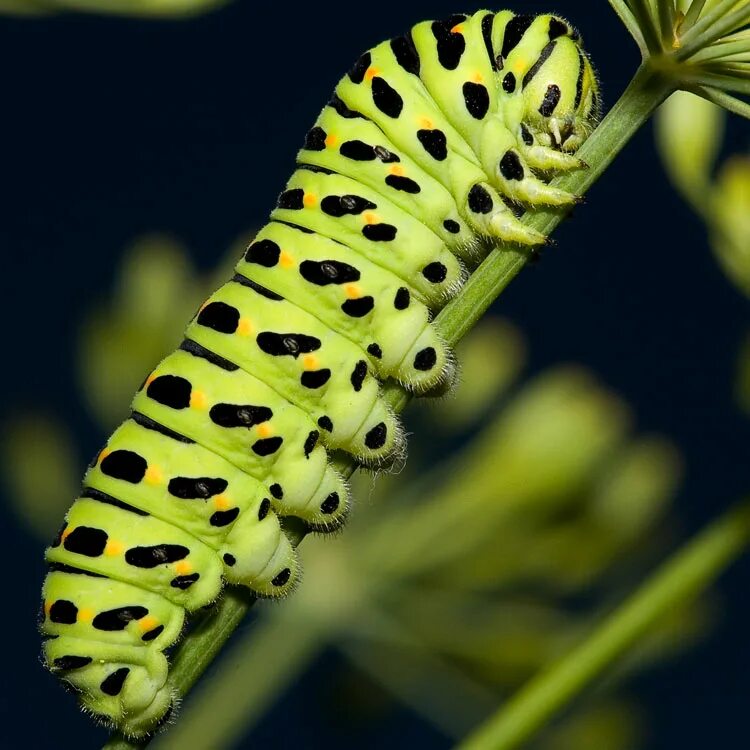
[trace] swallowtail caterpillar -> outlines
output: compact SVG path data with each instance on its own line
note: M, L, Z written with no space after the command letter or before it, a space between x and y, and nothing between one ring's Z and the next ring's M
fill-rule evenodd
M236 274L203 304L186 329L184 344L156 366L134 398L131 417L118 427L90 466L59 535L45 553L49 568L43 592L44 659L49 668L77 691L84 709L130 736L143 736L163 722L175 700L165 651L181 634L186 614L217 599L224 581L249 587L260 596L281 597L294 585L298 570L294 550L279 526L278 515L297 516L319 531L340 527L350 507L346 483L330 464L327 449L344 450L365 466L384 465L403 448L399 424L381 397L380 382L392 377L416 394L437 393L449 387L454 373L450 354L430 318L456 292L491 240L534 246L546 239L518 220L521 209L572 204L577 197L549 185L552 175L584 167L574 154L594 126L600 105L596 78L576 31L561 18L484 11L426 23L363 54L343 79L307 135L294 172L270 218L236 266Z

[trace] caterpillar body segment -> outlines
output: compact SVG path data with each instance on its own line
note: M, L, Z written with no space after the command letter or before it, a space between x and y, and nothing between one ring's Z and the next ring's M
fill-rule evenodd
M577 197L548 185L554 175L586 166L574 154L594 127L600 106L596 77L576 31L560 17L484 11L425 22L359 56L305 137L297 166L264 227L239 260L234 277L208 298L190 322L181 347L158 364L135 396L130 417L115 432L89 468L80 494L46 556L50 569L43 589L42 625L45 664L78 692L85 711L135 737L153 732L176 704L165 652L181 634L186 613L213 603L225 581L246 586L260 596L281 596L292 589L299 571L296 555L279 522L279 515L295 515L316 530L340 527L349 511L348 487L329 459L329 450L344 450L363 465L382 466L403 452L402 429L382 397L379 384L391 377L419 395L445 391L454 377L453 359L430 319L456 293L488 245L509 241L531 247L547 239L518 218L524 210L570 205Z

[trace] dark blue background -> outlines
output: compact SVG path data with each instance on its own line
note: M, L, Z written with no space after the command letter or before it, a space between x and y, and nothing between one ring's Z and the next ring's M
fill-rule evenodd
M337 79L362 50L418 21L470 9L445 2L307 4L239 2L213 15L184 22L154 22L70 16L41 21L0 20L0 68L3 72L0 185L1 294L5 304L3 390L6 410L28 407L55 411L77 429L83 457L92 454L101 438L83 415L74 380L72 343L83 312L111 285L120 250L142 232L167 229L195 250L199 264L210 269L240 232L260 225L291 170L296 149ZM664 432L676 440L687 458L687 479L678 507L688 533L696 530L747 490L749 422L737 412L731 396L737 346L748 329L747 301L725 280L709 253L701 225L683 206L663 177L648 128L644 129L589 194L588 202L555 234L559 245L511 285L496 308L519 323L529 337L534 371L561 360L583 361L633 404L642 430ZM735 747L745 737L750 663L746 641L750 617L745 591L750 566L745 560L723 579L727 614L712 639L679 661L640 679L636 686L652 717L652 747ZM0 553L4 573L2 714L5 744L39 748L95 748L106 735L90 726L39 665L34 619L43 572L41 546L1 510L5 531ZM322 690L327 672L321 666L277 708L254 737L262 747L442 747L447 743L409 715L395 715L378 736L352 735L350 726L337 729L307 708L306 693ZM557 2L519 2L524 11L556 10L576 20L601 75L606 104L614 102L637 66L637 51L605 3ZM735 146L747 147L747 127L734 124Z

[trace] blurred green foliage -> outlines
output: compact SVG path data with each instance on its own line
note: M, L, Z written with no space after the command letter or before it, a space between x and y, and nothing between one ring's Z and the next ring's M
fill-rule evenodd
M36 16L68 11L138 16L143 17L178 17L195 15L209 11L226 4L232 0L0 0L0 13L22 16Z

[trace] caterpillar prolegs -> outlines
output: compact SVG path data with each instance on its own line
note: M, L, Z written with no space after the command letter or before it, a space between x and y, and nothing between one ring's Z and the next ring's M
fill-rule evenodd
M585 166L573 155L591 130L598 114L598 82L576 32L561 18L483 11L424 24L363 54L340 83L305 140L296 169L266 224L237 265L235 276L206 300L188 326L183 344L156 367L136 394L129 419L119 426L85 474L82 491L46 556L50 569L43 590L44 657L48 667L79 692L83 708L128 734L139 736L156 729L174 701L164 650L178 639L186 613L215 601L225 581L246 586L262 596L282 596L294 585L298 569L295 554L277 519L281 515L297 516L319 531L338 527L350 507L346 484L329 462L328 450L345 450L364 466L384 465L403 449L398 422L381 397L380 382L391 377L419 395L446 390L454 376L450 353L429 320L461 286L469 269L481 259L487 238L531 246L546 240L517 218L524 208L568 205L577 198L548 184L552 175Z

